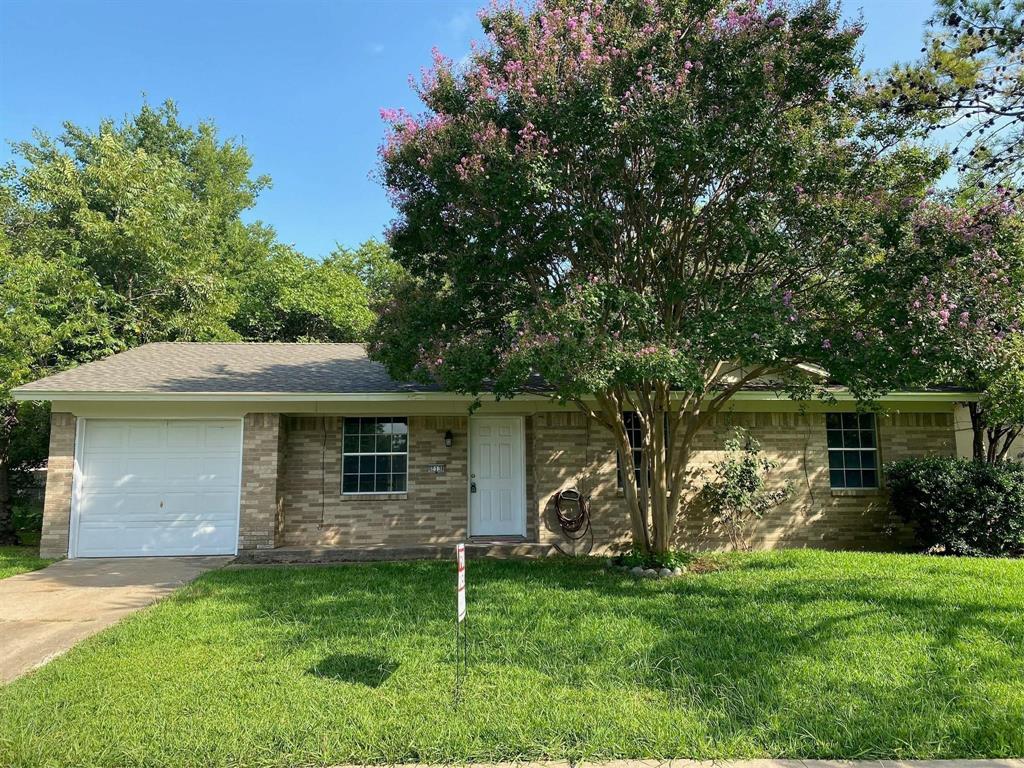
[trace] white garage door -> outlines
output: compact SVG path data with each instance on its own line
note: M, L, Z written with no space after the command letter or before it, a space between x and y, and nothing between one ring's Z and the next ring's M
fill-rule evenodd
M239 420L109 420L87 419L83 426L77 505L77 534L73 553L78 557L232 554L236 551L240 480L241 426Z

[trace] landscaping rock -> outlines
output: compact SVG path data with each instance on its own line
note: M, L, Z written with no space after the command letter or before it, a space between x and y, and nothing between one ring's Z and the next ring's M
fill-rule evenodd
M673 575L673 571L666 567L662 567L658 573L660 577L667 577Z
M644 570L642 566L636 566L629 570L633 575L638 576L644 575Z
M672 569L672 576L681 576L687 569L678 566Z
M643 576L647 578L656 578L658 574L657 570L651 569L643 570Z

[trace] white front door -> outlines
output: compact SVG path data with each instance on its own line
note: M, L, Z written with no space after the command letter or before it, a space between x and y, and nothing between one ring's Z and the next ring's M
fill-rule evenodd
M523 421L521 417L471 417L470 425L470 536L526 536L524 470L524 448Z
M241 426L238 420L127 420L85 419L80 434L80 476L77 491L77 526L73 540L73 557L234 554L237 544L240 480Z

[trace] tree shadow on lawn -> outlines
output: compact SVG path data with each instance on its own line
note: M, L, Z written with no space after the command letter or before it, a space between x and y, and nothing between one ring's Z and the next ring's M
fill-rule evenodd
M388 658L366 654L330 654L308 668L307 673L318 677L359 684L372 688L376 688L383 684L398 668L398 664Z
M651 707L666 706L699 714L717 741L755 740L766 750L797 756L1001 755L1024 751L1023 700L991 701L991 690L1024 689L1024 631L1018 606L993 605L980 590L965 594L919 584L913 572L877 573L865 567L819 575L795 562L784 568L754 559L722 572L670 581L645 581L603 572L594 562L474 562L468 579L474 666L521 673L526 680L546 676L553 685L613 697L637 692ZM245 619L265 621L282 654L302 653L304 648L398 641L450 664L454 603L454 568L442 563L393 564L214 573L205 578L221 599L233 601ZM382 657L347 655L307 670L339 671L335 678L381 687L397 667L380 676Z

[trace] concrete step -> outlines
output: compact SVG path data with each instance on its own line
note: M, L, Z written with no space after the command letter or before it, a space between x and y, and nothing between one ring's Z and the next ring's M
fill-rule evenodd
M240 551L234 562L240 564L363 562L409 560L455 560L455 544L419 544L413 545L359 547L280 547L269 549ZM559 554L556 548L548 544L511 540L490 541L470 540L466 545L467 558L542 558Z

